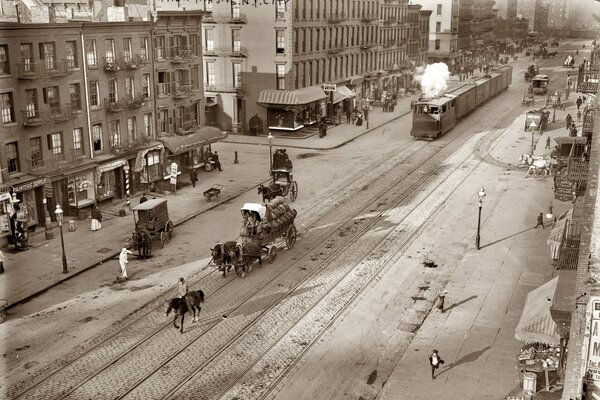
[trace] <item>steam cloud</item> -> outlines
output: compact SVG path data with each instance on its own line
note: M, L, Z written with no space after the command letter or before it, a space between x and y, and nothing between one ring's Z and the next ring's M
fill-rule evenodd
M435 63L427 65L420 78L421 91L424 97L437 97L444 93L447 88L447 81L450 77L448 66L444 63ZM416 79L420 76L417 74Z

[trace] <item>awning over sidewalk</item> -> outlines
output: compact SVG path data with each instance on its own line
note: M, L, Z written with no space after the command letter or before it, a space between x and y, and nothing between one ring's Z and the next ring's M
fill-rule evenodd
M568 220L572 220L573 209L569 209L559 216L551 231L549 238L547 240L547 244L551 246L559 246L562 242L566 224Z
M357 96L356 95L356 93L351 90L344 85L340 85L336 87L336 91L334 91L333 96L333 103L335 104L343 100Z
M118 159L112 161L108 163L98 165L98 171L100 174L106 172L116 169L123 166L123 165L127 164L127 160L123 159Z
M320 86L312 86L295 90L262 90L256 103L269 105L273 104L278 105L286 105L290 106L297 105L304 105L327 98L326 94Z
M560 338L557 325L554 321L550 312L550 308L556 291L558 280L558 276L543 285L535 289L528 293L520 320L515 330L515 338L520 341L527 343L539 342L551 345L556 345L560 343Z
M158 138L172 154L178 154L186 152L198 147L226 139L227 134L222 132L221 130L215 127L205 127L200 128L197 132L187 135L163 137Z
M557 323L559 331L562 335L567 335L569 331L571 322L571 315L575 308L576 289L575 289L577 270L560 270L559 272L558 281L554 297L550 308L550 312L554 321Z

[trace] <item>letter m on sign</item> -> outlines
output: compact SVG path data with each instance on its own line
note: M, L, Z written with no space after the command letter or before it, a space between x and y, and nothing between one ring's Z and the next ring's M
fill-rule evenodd
M592 347L593 345L592 351L592 355L595 357L600 357L600 342L594 341Z

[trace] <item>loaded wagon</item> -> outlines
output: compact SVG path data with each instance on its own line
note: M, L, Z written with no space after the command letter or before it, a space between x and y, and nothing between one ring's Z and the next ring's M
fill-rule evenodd
M151 253L153 239L159 239L162 246L173 238L174 233L174 224L169 218L167 203L167 199L150 199L132 209L134 218L135 230L132 234L133 247L139 251L139 256L149 256Z

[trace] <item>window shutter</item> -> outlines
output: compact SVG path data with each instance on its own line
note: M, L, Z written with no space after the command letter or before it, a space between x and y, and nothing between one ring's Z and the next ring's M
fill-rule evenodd
M48 150L52 150L52 141L51 137L52 135L50 134L48 135L47 136L47 142Z

